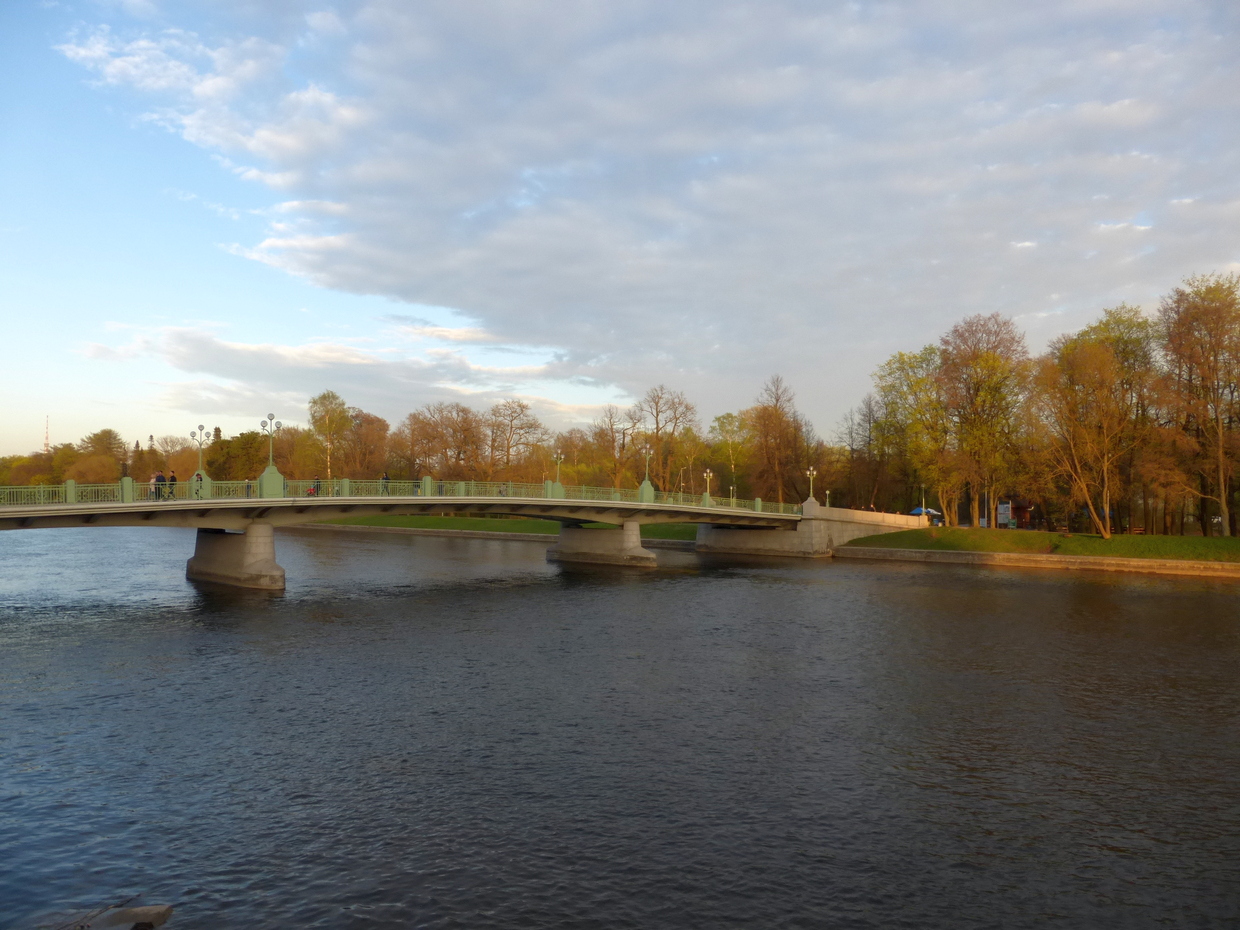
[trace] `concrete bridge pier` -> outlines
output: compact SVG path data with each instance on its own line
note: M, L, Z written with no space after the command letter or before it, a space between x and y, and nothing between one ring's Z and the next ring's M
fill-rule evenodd
M560 531L557 543L547 551L547 560L570 563L615 564L652 567L656 565L655 553L642 548L639 521L625 521L619 531L565 526Z
M795 530L720 528L703 524L698 527L696 549L700 552L770 555L818 558L830 556L835 548L855 538L926 526L925 516L890 514L825 507L811 499L802 504L802 518Z
M194 556L188 560L186 574L189 579L264 590L279 591L285 590L285 570L275 562L274 526L264 523L251 523L243 533L214 529L198 529Z
M821 512L827 509L807 500L800 522L792 529L718 527L706 524L698 524L695 547L697 552L788 556L793 557L829 557L833 547L832 526Z

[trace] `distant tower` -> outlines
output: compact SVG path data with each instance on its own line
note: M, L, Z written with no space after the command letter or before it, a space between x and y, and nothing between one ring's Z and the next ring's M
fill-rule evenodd
M43 449L44 454L50 453L50 414L45 419L45 437Z

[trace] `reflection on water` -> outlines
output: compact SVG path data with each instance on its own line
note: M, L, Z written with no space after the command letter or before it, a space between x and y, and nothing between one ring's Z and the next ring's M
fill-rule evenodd
M52 911L145 891L147 901L176 903L175 927L681 927L685 926L926 927L1225 927L1240 920L1240 613L1233 583L979 571L952 567L709 560L663 551L664 569L567 571L547 563L538 543L295 531L277 541L290 589L280 598L185 582L192 531L99 529L0 533L0 927L29 927Z

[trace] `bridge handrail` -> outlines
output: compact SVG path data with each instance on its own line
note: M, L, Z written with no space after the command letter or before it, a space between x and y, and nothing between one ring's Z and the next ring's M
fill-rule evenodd
M640 489L557 485L550 482L541 483L464 481L431 478L418 481L370 479L285 479L284 498L323 497L467 497L535 499L594 502L650 503L679 506L697 506L775 514L800 514L801 505L768 501L713 498L679 492L653 492L653 500L643 500ZM195 482L189 479L170 486L165 483L152 486L147 482L83 484L37 485L0 487L0 507L85 503L142 503L154 500L220 500L260 498L258 480Z

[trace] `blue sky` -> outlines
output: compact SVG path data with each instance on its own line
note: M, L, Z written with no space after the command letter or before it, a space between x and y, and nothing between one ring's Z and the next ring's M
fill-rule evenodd
M39 447L47 414L57 442L109 425L131 440L218 424L229 433L252 427L269 411L298 422L309 396L327 387L394 422L425 402L453 398L482 407L505 395L523 396L558 427L589 419L601 402L625 403L658 381L688 392L706 417L748 405L768 375L782 373L822 434L867 392L869 373L894 351L919 349L967 314L998 311L1017 318L1035 350L1122 300L1154 311L1159 297L1190 273L1240 270L1240 73L1234 3L1081 0L999 8L995 3L709 3L459 2L323 4L129 1L0 4L0 184L5 363L0 373L0 455Z

